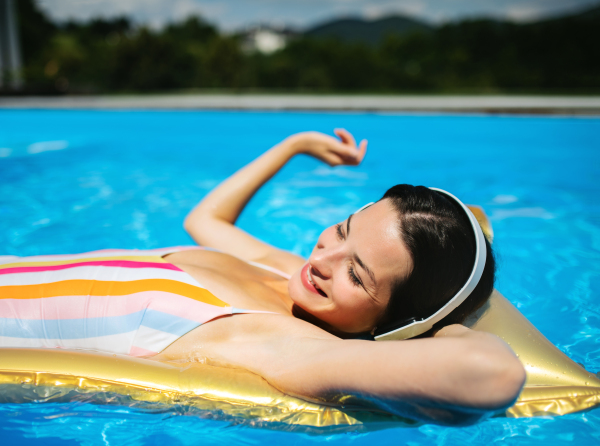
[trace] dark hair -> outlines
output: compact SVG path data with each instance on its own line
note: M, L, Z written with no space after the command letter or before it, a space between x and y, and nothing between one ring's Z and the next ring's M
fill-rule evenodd
M388 332L412 318L419 320L431 316L453 297L466 282L472 271L475 259L475 240L472 227L467 216L459 204L441 194L426 187L401 184L390 188L380 200L389 200L399 215L399 225L402 239L412 258L413 268L409 275L400 279L393 285L391 298L384 314L377 325L376 334ZM482 277L474 290L465 301L449 315L435 325L434 330L443 326L461 322L471 313L485 302L493 290L495 277L495 262L491 246L486 239L487 258Z

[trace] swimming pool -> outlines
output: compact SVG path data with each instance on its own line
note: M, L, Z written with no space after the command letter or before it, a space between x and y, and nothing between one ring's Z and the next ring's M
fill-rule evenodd
M198 200L225 177L292 132L310 129L328 132L341 125L369 141L369 152L361 167L331 169L305 157L293 161L252 201L239 222L242 227L274 244L307 256L322 228L342 219L366 202L378 199L388 186L400 182L435 186L452 191L466 202L482 205L492 220L500 268L497 286L556 346L594 373L600 371L600 185L600 118L585 118L307 113L34 111L0 111L0 254L28 255L79 252L107 248L149 248L192 243L182 228L183 217ZM254 428L201 417L182 408L150 412L114 406L98 406L82 402L0 406L0 434L4 444L169 444L180 445L238 443L332 444L485 445L492 443L527 445L596 444L600 441L600 410L560 417L525 419L494 418L469 428L447 428L435 426L401 427L363 433L312 435Z

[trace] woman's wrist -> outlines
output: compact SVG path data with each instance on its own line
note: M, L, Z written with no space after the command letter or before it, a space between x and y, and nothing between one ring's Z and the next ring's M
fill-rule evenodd
M299 133L290 136L285 139L276 147L284 153L287 154L290 158L298 154L304 153L305 149L305 143L303 140L303 133Z

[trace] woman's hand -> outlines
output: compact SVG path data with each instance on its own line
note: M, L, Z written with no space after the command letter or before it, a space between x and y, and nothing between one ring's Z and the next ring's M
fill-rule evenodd
M358 147L352 134L344 129L335 129L334 132L339 138L339 140L331 136L317 132L306 132L293 135L286 139L283 143L290 146L294 153L303 153L314 157L326 163L331 166L344 165L356 165L360 164L365 155L367 147L367 140L362 140Z

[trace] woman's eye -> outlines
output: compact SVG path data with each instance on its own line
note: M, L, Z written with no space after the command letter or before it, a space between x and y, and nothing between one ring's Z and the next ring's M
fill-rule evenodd
M349 266L349 270L348 271L350 279L353 283L355 286L359 286L362 285L362 284L360 280L356 275L352 266Z
M344 235L342 231L342 224L340 223L336 225L336 229L337 235L339 239L344 239Z

